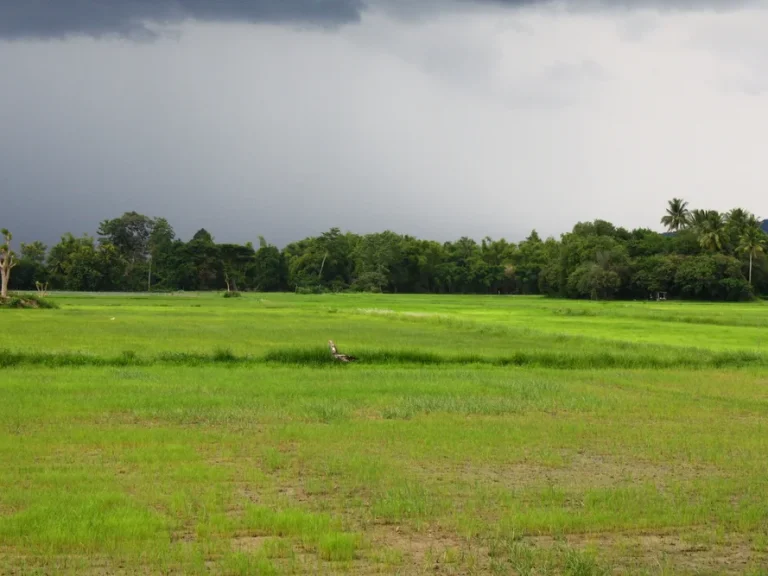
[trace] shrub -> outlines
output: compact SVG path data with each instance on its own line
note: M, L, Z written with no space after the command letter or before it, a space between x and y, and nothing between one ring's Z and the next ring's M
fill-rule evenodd
M295 293L301 295L307 295L324 294L325 290L322 286L318 285L311 286L300 286L296 288Z
M724 299L727 301L748 301L754 299L753 289L746 280L738 278L726 278L720 281L720 287L723 292Z
M0 300L0 308L27 309L55 309L59 308L59 305L46 299L41 296L32 294L11 294L8 298Z

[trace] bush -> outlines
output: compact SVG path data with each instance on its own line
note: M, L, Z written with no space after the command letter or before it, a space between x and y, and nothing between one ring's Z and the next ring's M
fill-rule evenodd
M301 295L311 295L324 294L325 290L322 286L318 285L311 286L300 286L296 288L295 293Z
M0 308L19 309L56 309L60 307L57 304L46 299L38 295L30 294L12 294L7 298L0 301Z
M720 286L724 294L724 299L727 301L749 301L754 299L753 289L746 280L735 278L726 278L720 281Z
M242 296L242 293L238 291L228 291L223 294L224 299L225 298L238 298Z

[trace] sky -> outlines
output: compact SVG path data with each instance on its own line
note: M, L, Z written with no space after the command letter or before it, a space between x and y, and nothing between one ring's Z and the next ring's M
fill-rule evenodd
M0 225L14 230L15 240L54 243L65 232L94 234L100 221L130 210L167 218L184 240L203 226L220 242L256 242L259 234L278 246L335 227L360 233L388 230L443 241L465 236L522 239L534 228L543 236L558 236L579 221L602 218L623 226L658 228L668 199L682 196L694 207L724 210L740 205L768 218L768 2L755 0L273 0L0 0Z

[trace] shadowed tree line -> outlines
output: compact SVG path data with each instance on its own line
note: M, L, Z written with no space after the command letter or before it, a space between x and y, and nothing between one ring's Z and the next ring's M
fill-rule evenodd
M675 298L727 301L745 300L768 292L768 260L765 253L767 236L760 219L740 207L723 214L712 210L689 210L685 200L672 199L661 222L668 230L664 234L647 229L627 230L602 220L580 223L559 238L541 239L535 231L519 244L485 238L479 242L466 237L442 243L389 232L361 235L333 230L289 244L282 251L259 236L259 246L219 243L203 228L188 241L180 240L166 218L152 218L133 212L100 223L96 237L66 235L51 249L39 242L21 245L10 280L10 290L34 290L39 282L54 290L93 291L201 290L326 292L343 290L397 293L540 294L572 298L613 299L643 299L662 291ZM9 238L0 254L10 259Z

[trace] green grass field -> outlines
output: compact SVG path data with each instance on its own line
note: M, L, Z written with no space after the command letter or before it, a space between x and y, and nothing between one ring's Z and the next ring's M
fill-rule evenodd
M58 310L0 310L0 574L568 574L768 574L768 304L721 305L666 302L604 303L561 301L536 298L339 295L310 296L249 294L234 300L214 294L172 295L57 295ZM328 338L360 360L351 366L331 363L326 346Z

